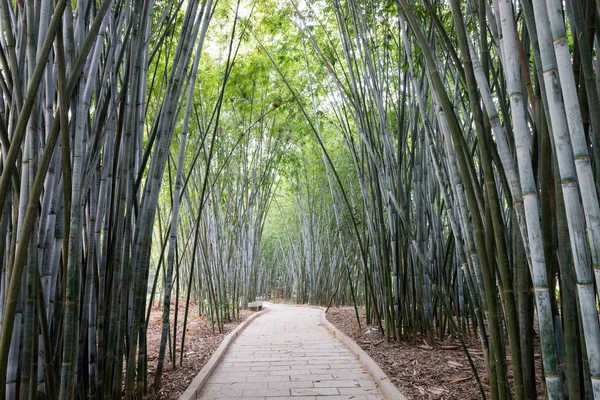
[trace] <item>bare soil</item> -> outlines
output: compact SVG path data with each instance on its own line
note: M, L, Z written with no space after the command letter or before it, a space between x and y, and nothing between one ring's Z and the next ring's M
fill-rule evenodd
M420 336L413 342L390 343L382 339L376 327L366 326L364 309L358 311L363 330L359 330L353 307L343 307L329 309L327 317L336 327L356 341L389 377L402 393L409 399L443 400L456 399L473 400L481 398L476 380L458 340L450 335L443 340L428 340ZM487 397L489 399L489 385L481 346L478 337L465 338L465 343L473 361ZM508 377L512 380L512 371L508 368Z
M162 400L167 399L177 399L187 388L193 379L207 362L221 343L225 336L250 315L253 313L246 310L240 310L240 321L230 321L225 323L224 332L219 334L216 324L213 331L212 323L204 316L199 316L197 304L190 304L182 364L180 364L181 346L181 335L183 328L183 323L185 307L185 299L180 299L178 314L177 341L176 348L176 367L174 371L170 358L169 350L167 350L167 358L162 376L160 389L149 398ZM148 385L152 387L156 370L161 337L162 323L162 305L152 307L147 335L148 361ZM172 303L171 325L173 320L174 310L174 298Z

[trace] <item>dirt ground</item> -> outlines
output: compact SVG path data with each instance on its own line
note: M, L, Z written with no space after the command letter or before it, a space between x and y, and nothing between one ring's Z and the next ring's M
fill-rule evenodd
M389 343L382 339L376 328L366 327L364 309L359 313L363 330L359 330L353 308L348 307L330 309L327 315L328 320L358 343L376 362L405 396L410 399L442 400L459 399L469 400L482 399L477 384L467 359L457 339L450 336L443 341L436 340L430 343L422 337L413 343ZM481 346L478 338L467 338L466 343L481 380L487 398L489 398L489 388ZM509 367L508 378L513 378Z
M241 322L253 313L244 309L240 311L240 321L229 322L225 323L225 330L221 335L215 325L214 333L210 322L203 316L198 316L198 309L196 304L190 304L183 357L183 364L180 366L181 338L181 333L183 329L183 320L185 308L185 300L181 299L179 304L177 338L177 354L176 363L177 367L174 371L167 349L167 361L165 365L160 390L151 399L177 399L185 390L193 379L206 363L220 344L225 336ZM148 385L152 386L155 374L161 337L162 321L162 307L152 307L148 329ZM172 306L171 323L173 318L174 306Z

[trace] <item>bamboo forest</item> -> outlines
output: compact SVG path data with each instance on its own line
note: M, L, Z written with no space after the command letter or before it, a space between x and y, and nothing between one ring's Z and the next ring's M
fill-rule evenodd
M263 301L347 308L362 331L369 327L386 343L430 343L451 335L457 343L477 399L600 399L600 0L0 0L0 399L150 399L156 397L169 371L185 367L184 347L198 338L188 332L191 321L201 320L216 333L225 333L225 324L241 320L249 302ZM149 343L149 330L156 325L158 341ZM484 368L475 368L476 355L480 353Z

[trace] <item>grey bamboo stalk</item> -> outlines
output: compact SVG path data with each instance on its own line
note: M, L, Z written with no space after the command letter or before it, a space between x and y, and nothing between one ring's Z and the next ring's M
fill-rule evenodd
M163 311L163 323L157 368L155 373L154 390L157 391L160 386L166 351L167 338L169 329L169 320L171 296L173 267L175 253L175 249L177 245L177 232L182 185L182 180L184 165L187 135L189 128L189 123L194 94L196 87L196 80L199 63L204 41L205 35L212 12L212 0L204 0L200 8L200 17L202 26L190 75L188 82L188 91L181 135L175 184L169 240L169 247L167 257L167 278L165 289Z
M4 318L3 331L0 341L0 396L4 395L5 386L4 384L7 359L10 346L9 342L13 328L17 294L19 290L20 281L26 247L24 240L17 250L19 256L15 258L13 270L15 277L11 282L8 294ZM23 220L25 224L21 233L23 239L28 238L33 229L33 220L37 215L37 202L43 188L43 181L48 168L59 131L58 119L56 118L47 139L46 148L43 155L33 184L27 209ZM102 18L111 1L105 0L99 9L98 14L101 18L95 20L86 39L74 71L69 81L69 87L68 91L72 91L78 78L78 74L89 49L95 38L94 33L98 28ZM50 26L49 32L55 32L47 36L42 47L42 55L38 55L38 61L32 77L39 80L37 76L38 67L43 64L39 59L51 46L59 22L55 21L59 9L56 8ZM29 89L33 90L31 84Z
M577 40L581 61L581 68L584 76L585 86L585 92L587 96L588 106L588 110L592 122L589 128L592 133L593 141L596 145L592 149L595 168L596 190L600 189L600 153L598 149L600 146L600 101L596 84L596 73L594 70L592 51L593 47L590 43L590 38L593 44L593 36L589 37L589 34L586 29L585 19L588 18L584 13L585 2L578 0L569 0L565 2L567 10L570 8L573 12L567 12L571 23L572 31L577 32ZM564 38L564 22L557 20L558 28L563 31Z
M453 207L450 206L452 203L445 189L440 167L433 149L434 140L426 111L425 103L417 82L414 70L414 65L410 46L404 46L409 66L409 70L413 89L416 94L418 107L425 125L425 130L435 172L446 203L448 217L453 232L459 248L459 254L461 258L461 265L464 270L467 277L467 281L472 294L476 314L482 327L483 323L482 313L479 307L480 302L471 275L471 271L479 270L478 260L474 257L468 257L469 253L476 255L475 251L472 248L472 240L469 228L464 230L466 218L457 216L463 224L464 235L469 237L470 247L463 247L463 235L454 215ZM479 333L485 355L486 362L489 364L490 360L489 355L489 344L484 329L480 329ZM409 43L407 33L404 27L404 23L401 19L401 32L404 43ZM461 184L459 182L453 192L455 195L464 196ZM478 263L475 265L471 264L474 262ZM455 171L454 175L459 175ZM459 204L464 202L458 201Z
M596 281L596 285L600 287L600 207L590 160L582 119L569 48L563 16L562 1L546 0L544 10L538 10L538 6L543 7L543 0L534 0L534 11L538 27L538 31L547 29L544 24L549 24L556 60L557 69L560 80L560 86L564 100L564 109L571 140L573 154L586 222L589 242ZM595 368L594 379L598 379L597 388L600 397L600 351L597 356L599 364ZM545 15L547 11L547 20ZM600 345L600 341L596 343Z
M183 85L183 77L190 60L191 46L200 25L196 18L198 3L189 3L187 9L181 35L174 58L174 64L171 71L165 101L165 105L158 120L158 131L160 135L153 151L153 156L149 167L150 171L148 180L141 200L140 217L140 224L137 226L133 241L135 249L131 258L131 264L135 280L133 294L133 305L132 314L134 319L132 327L132 340L136 344L143 318L146 287L145 280L149 271L148 261L150 254L151 234L158 201L161 180L166 164L169 144L173 134L174 118L177 114L178 102ZM133 396L136 363L134 363L137 346L130 346L126 374L125 398L130 400ZM150 5L146 5L143 12L146 16L150 9Z
M4 211L4 203L6 199L8 185L10 181L14 166L22 144L30 116L33 109L34 101L37 97L36 95L45 67L45 62L52 47L52 43L59 27L61 19L67 3L65 0L60 0L56 6L43 44L40 50L34 70L30 77L26 96L23 105L19 114L19 118L11 139L11 144L4 164L5 166L0 177L0 217ZM10 20L4 22L7 26L11 26ZM3 386L2 381L4 378L0 376L0 386ZM3 388L0 388L0 396L1 398ZM0 375L2 375L2 369L0 364Z
M495 239L498 269L502 282L500 286L504 291L505 313L509 339L512 355L512 361L514 376L514 384L515 396L518 400L523 398L523 382L518 324L515 298L513 294L513 281L508 263L509 259L504 234L503 220L493 171L490 151L491 143L483 124L483 118L477 88L477 84L473 69L473 65L470 55L468 38L459 3L455 0L451 0L451 7L458 33L459 44L461 49L470 103L475 121L475 125L478 136L478 146L480 150L480 161L483 167L484 179L488 203L492 216L492 231Z
M596 316L592 271L588 249L588 242L591 249L593 265L598 265L598 202L586 143L583 135L580 110L575 88L568 47L564 33L564 23L556 20L557 5L553 3L548 4L548 12L545 4L536 0L533 5L542 61L542 66L551 123L561 181L578 287L578 296L586 347L594 393L600 399L600 328ZM600 276L595 268L597 284ZM588 227L586 236L584 217ZM580 197L583 203L581 208Z
M544 371L547 388L547 393L550 399L559 399L563 397L558 371L558 364L554 332L552 313L550 309L550 298L546 273L545 259L543 251L538 198L537 191L533 175L529 145L529 138L530 134L524 112L523 97L521 93L520 72L514 30L514 24L512 4L506 0L499 0L499 10L503 37L504 61L507 85L511 108L513 129L515 136L517 159L523 197L532 262L531 269L535 293L539 322L541 349L543 355Z
M525 248L528 263L531 264L529 248L521 188L513 157L510 151L504 128L500 121L499 116L490 91L489 85L485 76L477 55L473 48L472 43L469 41L469 48L473 64L473 68L479 89L482 97L482 101L488 116L497 146L502 166L508 182L519 227Z
M487 256L482 217L478 205L478 197L474 190L473 183L470 178L470 172L463 144L464 139L458 121L448 97L431 51L427 44L422 28L412 10L405 0L398 0L398 7L404 12L425 57L426 65L435 93L438 97L442 109L438 111L444 114L452 139L451 143L446 143L446 147L455 147L460 173L463 179L473 222L477 252L479 253L481 269L487 302L487 308L489 313L490 329L493 347L491 349L498 379L497 383L498 395L503 398L506 391L505 373L502 354L500 351L502 346L500 336L498 315L494 287L495 277L491 274Z
M82 200L84 153L83 143L84 133L92 92L92 87L100 57L100 51L103 44L101 40L105 35L99 35L88 69L85 73L88 79L80 90L77 110L75 136L73 145L72 188L69 249L67 268L67 286L65 304L65 316L63 328L64 335L63 340L63 362L61 375L59 399L68 399L71 395L73 382L75 375L75 368L78 351L77 340L79 335L77 319L79 301L80 281L79 275L81 267L80 251L81 241L81 219L83 215ZM104 27L108 19L102 18L103 23L100 29Z

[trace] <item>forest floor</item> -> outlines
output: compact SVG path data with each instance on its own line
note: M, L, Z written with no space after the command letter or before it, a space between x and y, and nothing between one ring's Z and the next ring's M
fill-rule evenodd
M481 399L475 378L458 340L452 336L448 336L443 340L428 340L421 338L413 342L389 343L382 339L376 327L366 326L364 308L358 310L363 330L359 330L353 307L330 308L326 318L339 329L356 341L382 369L405 396L410 399L442 400L459 399L470 400ZM475 365L488 399L489 397L489 385L479 338L471 337L464 340ZM512 372L508 367L508 377L512 380ZM539 364L539 357L535 362Z
M181 333L183 329L183 324L185 308L185 299L180 299L178 314L176 354L176 363L177 367L174 371L168 349L160 390L151 398L163 400L177 399L186 389L193 379L207 362L218 347L226 335L253 313L246 310L240 310L240 321L226 322L223 333L219 333L215 324L214 332L211 322L207 320L205 316L198 316L198 308L196 304L190 304L183 357L183 364L180 366L181 344ZM147 341L148 355L148 385L152 387L156 370L161 337L162 323L162 304L158 306L153 306L151 310ZM174 310L174 298L171 304L171 327Z

